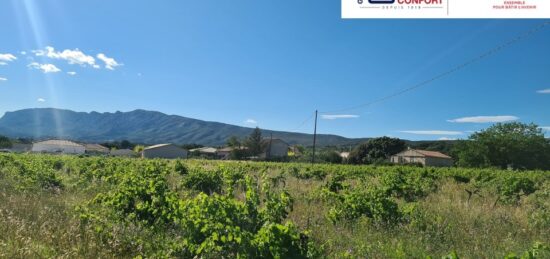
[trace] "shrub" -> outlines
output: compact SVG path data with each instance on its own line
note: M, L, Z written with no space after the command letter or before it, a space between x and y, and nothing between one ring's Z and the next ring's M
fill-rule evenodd
M199 168L192 168L189 172L182 180L182 185L186 188L196 191L202 192L208 194L217 193L221 193L223 187L224 181L222 173L220 170L206 170Z
M387 196L386 191L379 189L370 188L366 190L355 190L344 194L340 196L340 200L336 205L330 209L328 216L334 223L342 220L351 221L364 216L373 220L378 223L387 223L391 224L395 223L400 219L401 215L397 204Z

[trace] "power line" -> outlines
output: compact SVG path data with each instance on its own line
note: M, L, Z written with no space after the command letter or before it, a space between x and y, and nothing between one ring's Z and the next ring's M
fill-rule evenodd
M337 110L330 111L326 111L320 112L324 114L337 113L347 111L354 110L368 106L385 101L403 94L417 89L438 80L443 78L451 74L461 70L470 65L495 54L508 47L538 32L545 28L546 26L550 25L550 21L547 21L529 30L524 33L519 35L512 39L473 58L450 69L427 80L423 81L408 88L406 88L394 93L372 101L354 106Z
M315 113L312 113L311 115L295 128L294 129L289 131L290 132L294 132L300 129L307 123L315 116Z

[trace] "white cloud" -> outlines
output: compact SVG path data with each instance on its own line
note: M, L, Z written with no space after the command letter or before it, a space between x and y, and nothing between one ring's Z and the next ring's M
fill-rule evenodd
M248 119L243 122L246 124L257 124L258 122L256 120L252 119Z
M549 89L545 89L537 91L537 93L542 94L550 94L550 87Z
M410 130L407 130L403 131L399 131L403 133L422 135L462 135L463 133L464 132L456 131L452 131L434 130L416 130L414 131Z
M95 59L93 56L87 55L78 49L70 50L71 49L66 49L60 52L56 51L53 47L49 46L42 50L37 50L33 51L36 56L45 56L49 58L63 60L67 61L70 64L77 64L83 66L89 65L93 67L95 65Z
M38 102L46 102L46 100L42 98L38 98L37 101Z
M119 63L115 60L115 59L107 57L105 54L101 53L100 52L97 56L98 59L102 60L105 64L105 68L109 69L110 70L114 70L115 67L123 65Z
M550 126L542 126L540 127L539 128L545 131L550 131Z
M13 55L9 53L5 54L1 54L0 52L0 61L9 62L11 62L17 59L18 58Z
M20 53L21 55L25 55L28 53L25 51L21 51Z
M5 62L0 62L0 66L4 66L8 64Z
M34 62L30 64L29 63L28 67L34 69L42 70L45 73L54 73L62 71L54 65L52 64L40 64L36 62Z
M329 120L344 119L348 119L359 118L359 115L355 115L341 114L338 114L334 115L322 115L322 119Z
M77 74L76 72L72 71L68 72L67 73L67 74L73 76Z
M2 77L0 77L0 81L6 81L9 79Z
M493 123L506 122L519 120L519 118L515 116L511 116L507 115L508 116L482 116L466 117L449 120L447 120L448 122L459 123Z

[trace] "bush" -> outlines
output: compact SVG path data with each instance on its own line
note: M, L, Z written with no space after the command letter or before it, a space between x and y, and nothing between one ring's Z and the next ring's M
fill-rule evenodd
M415 172L407 173L400 171L388 172L384 174L381 179L382 187L388 195L392 195L398 198L402 198L408 202L415 201L426 196L431 192L435 190L435 183L433 178L428 175L425 171L421 172Z
M219 170L205 170L197 168L192 168L189 172L182 180L182 185L186 188L196 191L202 192L207 194L218 193L222 192L224 182L222 172Z
M396 203L388 197L385 191L380 189L374 189L370 188L366 190L356 190L344 194L340 196L340 200L335 206L330 209L328 216L334 223L344 220L345 221L352 221L364 216L373 220L374 222L392 224L397 222L400 218L401 214Z

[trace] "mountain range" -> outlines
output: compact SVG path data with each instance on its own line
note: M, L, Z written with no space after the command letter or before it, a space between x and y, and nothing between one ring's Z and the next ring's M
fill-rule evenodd
M103 113L93 112L77 112L69 110L49 108L37 108L20 110L6 113L0 120L0 134L15 138L49 139L50 138L67 139L84 142L94 142L99 143L113 141L128 140L135 143L148 144L168 143L183 144L198 144L208 146L220 146L225 144L227 139L232 136L244 138L252 132L253 128L244 127L216 122L211 122L153 111L137 110L126 112ZM267 130L262 130L263 137L269 137L272 133L274 138L279 138L292 145L297 144L307 146L312 146L313 135L309 134ZM354 145L367 139L353 139L335 135L317 134L317 142L319 146L330 146Z

